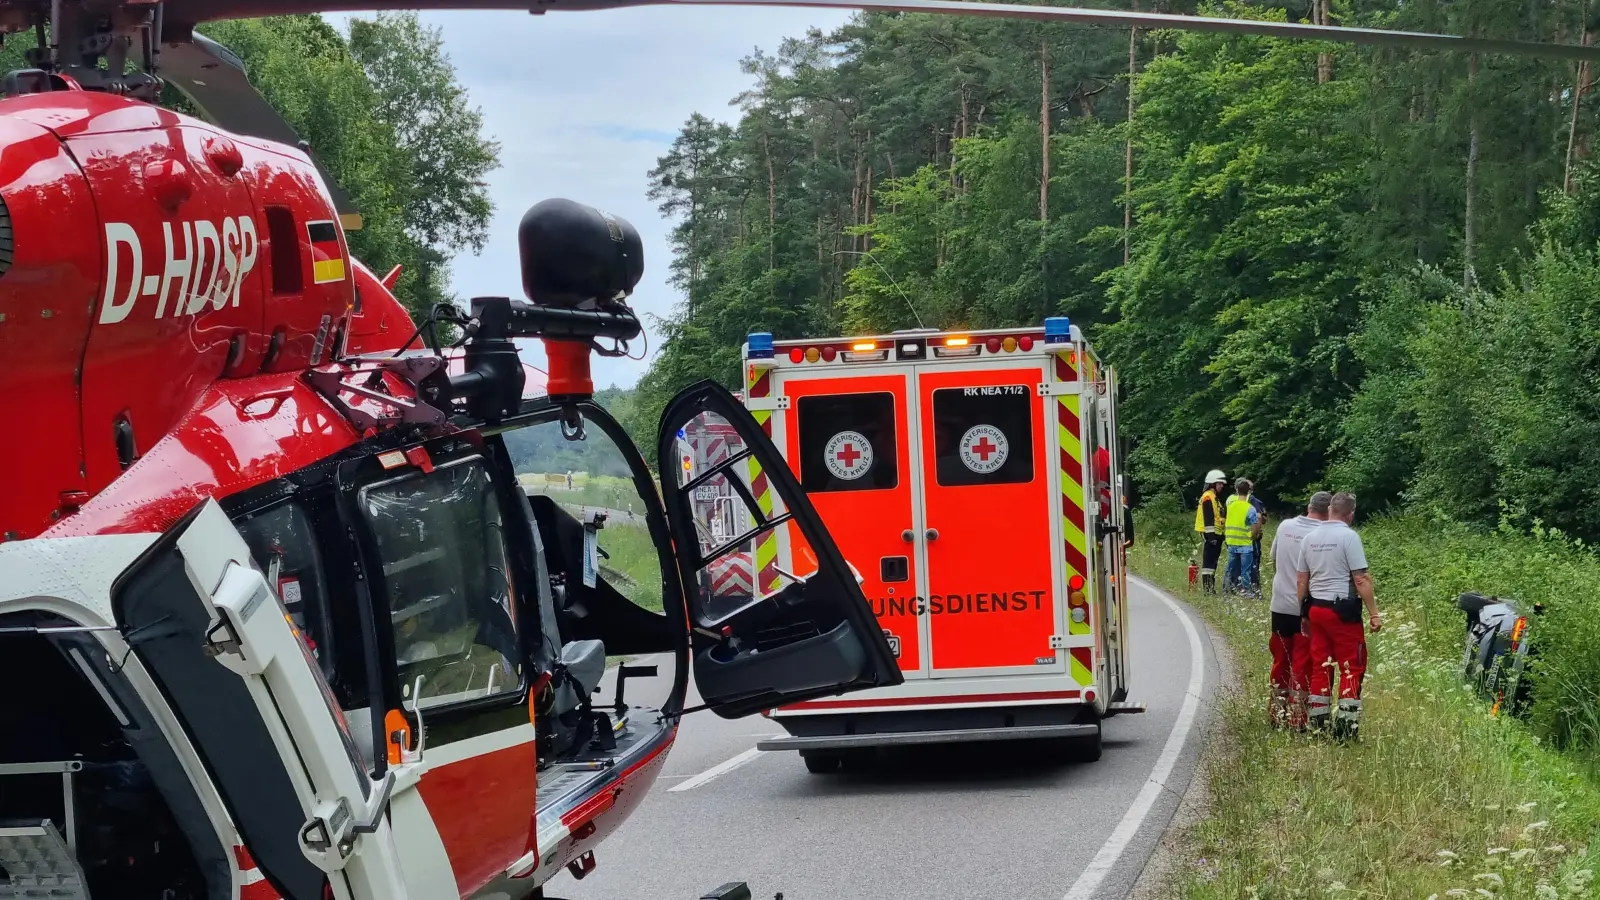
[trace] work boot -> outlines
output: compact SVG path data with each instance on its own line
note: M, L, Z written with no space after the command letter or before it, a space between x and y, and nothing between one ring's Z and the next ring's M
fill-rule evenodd
M1340 699L1333 724L1333 737L1342 743L1355 743L1359 741L1360 709L1360 699Z
M1293 691L1291 695L1287 717L1287 725L1289 729L1298 733L1304 733L1307 727L1307 691Z
M1207 595L1217 595L1216 578L1214 574L1202 574L1202 580L1203 590Z
M1288 692L1275 689L1272 694L1269 701L1269 724L1274 729L1283 729L1288 723L1289 710L1288 699Z
M1309 696L1307 723L1310 731L1314 733L1325 733L1330 725L1331 715L1331 698L1326 696Z

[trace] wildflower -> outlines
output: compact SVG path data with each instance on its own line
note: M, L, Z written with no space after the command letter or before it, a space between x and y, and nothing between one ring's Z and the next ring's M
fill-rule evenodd
M1484 806L1484 810L1492 811L1496 811L1500 809L1500 804L1488 804Z
M1487 850L1485 855L1493 856L1509 852L1509 848L1503 847L1495 847Z
M1454 860L1458 858L1458 854L1447 849L1443 849L1436 852L1436 856L1442 859L1449 860Z
M1481 873L1473 876L1475 881L1491 882L1498 887L1503 887L1504 883L1503 877L1496 873Z
M1522 812L1527 812L1533 810L1538 804L1534 801L1530 801L1518 805L1517 809Z
M1559 900L1559 894L1556 888L1544 882L1541 882L1536 886L1535 893L1536 900Z
M1542 830L1548 827L1548 821L1543 820L1531 823L1525 827L1522 834L1525 839Z
M1335 873L1331 868L1325 867L1317 871L1316 876L1319 880L1326 881L1331 880Z
M1511 853L1510 856L1511 859L1519 862L1537 852L1532 848L1522 848Z
M1336 881L1329 884L1328 888L1329 892L1337 893L1347 890L1345 884L1341 882Z
M1564 845L1560 844L1552 844L1543 848L1546 852L1559 853L1565 853L1566 849Z
M1483 888L1477 888L1474 892L1481 896L1488 898L1493 898L1496 896L1493 892Z
M1445 891L1445 896L1450 897L1470 897L1472 893L1465 889L1459 888L1453 888Z

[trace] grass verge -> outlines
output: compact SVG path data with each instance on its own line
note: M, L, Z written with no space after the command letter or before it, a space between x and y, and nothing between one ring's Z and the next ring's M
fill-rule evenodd
M1234 650L1239 684L1221 694L1219 727L1226 731L1217 745L1207 814L1187 833L1188 859L1173 872L1172 895L1190 898L1496 898L1546 900L1600 897L1594 874L1600 849L1600 787L1578 759L1547 748L1521 725L1494 717L1457 682L1453 666L1423 639L1425 610L1390 601L1384 631L1369 638L1370 660L1360 746L1338 746L1271 730L1266 721L1269 658L1267 604L1223 602L1187 592L1187 542L1142 535L1129 560L1134 571L1192 603ZM1382 549L1368 541L1383 598Z

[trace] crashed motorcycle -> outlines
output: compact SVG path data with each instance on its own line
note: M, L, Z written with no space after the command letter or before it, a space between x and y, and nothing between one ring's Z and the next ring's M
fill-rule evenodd
M1528 665L1532 657L1532 618L1543 613L1543 604L1538 602L1526 606L1518 601L1469 591L1458 596L1457 607L1466 615L1466 625L1462 662L1463 677L1485 699L1492 703L1492 714L1497 716L1503 713L1516 717L1523 715L1531 704L1532 682L1526 677Z

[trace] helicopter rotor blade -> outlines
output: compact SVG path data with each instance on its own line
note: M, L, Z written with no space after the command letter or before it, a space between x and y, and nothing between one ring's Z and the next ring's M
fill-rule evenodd
M397 9L418 10L520 10L529 12L606 10L643 6L712 6L791 7L976 16L1157 30L1168 29L1227 33L1452 52L1511 55L1600 61L1600 46L1534 42L1417 32L1173 14L967 0L341 0L166 0L169 40L188 26L210 20L276 14Z
M651 5L736 6L785 6L831 9L857 9L865 11L943 14L1022 19L1044 22L1074 23L1154 30L1170 29L1337 42L1453 52L1537 56L1581 60L1600 60L1600 46L1589 46L1505 40L1419 32L1115 10L1044 6L1004 2L973 2L969 0L650 0Z

